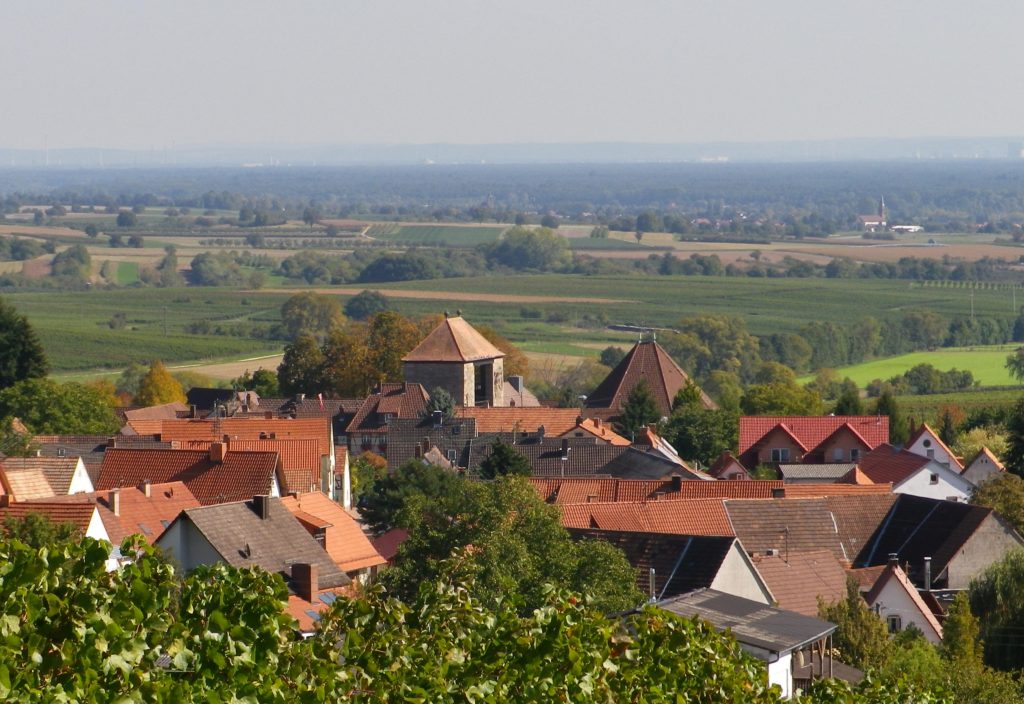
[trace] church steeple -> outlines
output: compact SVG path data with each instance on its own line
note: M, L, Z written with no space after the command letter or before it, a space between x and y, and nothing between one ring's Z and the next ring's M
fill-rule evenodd
M878 215L881 220L886 221L886 208L884 199L884 195L881 196L878 210Z

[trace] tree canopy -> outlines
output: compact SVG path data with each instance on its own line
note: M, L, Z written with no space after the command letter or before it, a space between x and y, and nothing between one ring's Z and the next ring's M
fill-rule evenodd
M26 379L45 377L49 370L49 364L37 335L25 316L21 314L0 298L0 388L6 388Z
M33 433L48 434L104 434L116 432L121 425L113 410L113 399L110 394L96 387L76 382L58 383L50 379L28 379L0 391L0 419L18 417Z
M181 384L170 373L160 360L154 360L151 364L147 373L141 380L135 398L135 404L145 407L175 402L185 402L186 396Z

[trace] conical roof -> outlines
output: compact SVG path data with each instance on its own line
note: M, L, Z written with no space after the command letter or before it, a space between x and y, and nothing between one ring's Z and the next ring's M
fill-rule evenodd
M436 327L408 354L403 358L403 362L466 362L504 357L506 355L491 343L461 317L447 318Z
M640 341L633 348L586 400L587 408L607 408L621 411L630 394L641 380L645 380L662 415L667 416L671 413L672 403L677 393L690 382L690 378L656 341ZM701 390L701 402L706 408L713 409L717 404Z

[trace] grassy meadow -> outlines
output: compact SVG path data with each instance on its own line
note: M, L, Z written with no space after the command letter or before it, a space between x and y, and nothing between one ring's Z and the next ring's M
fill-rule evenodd
M850 378L862 387L876 379L889 379L919 364L927 363L942 371L948 371L954 369L971 371L980 386L987 387L1011 386L1018 383L1004 366L1006 359L1019 345L1005 345L983 346L964 348L943 348L932 351L918 352L892 357L868 361L861 364L836 369L841 376ZM807 377L802 381L809 381L811 377Z

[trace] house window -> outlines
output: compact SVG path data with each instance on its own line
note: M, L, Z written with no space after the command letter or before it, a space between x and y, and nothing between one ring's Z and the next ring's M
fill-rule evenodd
M447 452L447 459L453 464L457 462L458 456L457 450L449 449Z
M789 459L789 448L773 448L771 451L771 462L787 462Z
M930 439L927 439L923 440L922 445L926 448L930 448L932 444Z
M844 453L842 448L836 447L833 451L833 458L835 461L840 462L843 460Z
M936 473L931 473L930 476L930 484L935 485L939 483L939 475Z
M899 633L902 629L902 620L900 615L891 615L887 617L887 621L888 629L891 634Z
M859 461L860 454L860 450L856 448L850 449L850 461L855 462Z
M930 449L926 451L926 454L929 459L934 459L935 455L935 453L934 449Z

